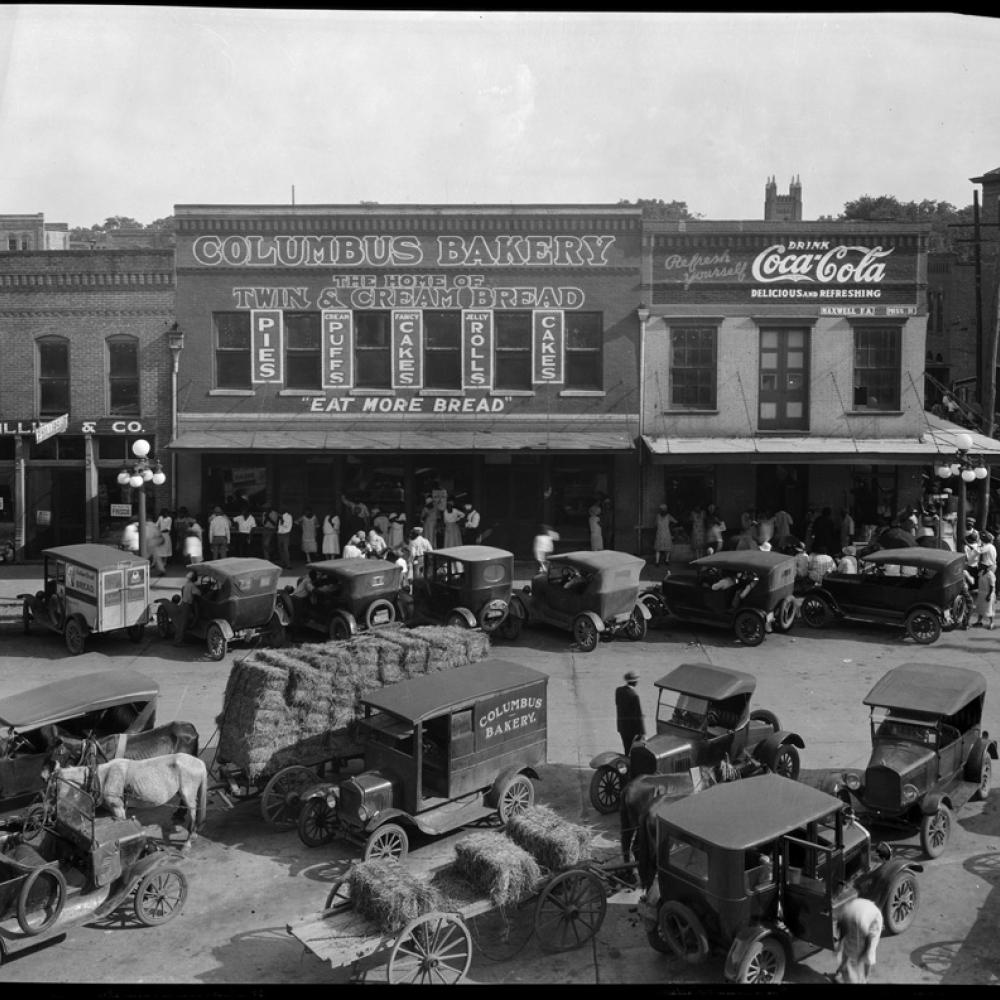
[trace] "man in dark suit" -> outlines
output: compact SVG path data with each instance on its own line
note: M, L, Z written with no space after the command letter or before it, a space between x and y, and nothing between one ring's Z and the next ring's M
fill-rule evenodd
M626 683L616 688L615 695L617 722L617 729L622 739L624 752L627 756L634 739L645 735L645 726L639 696L636 688L639 678L635 671L630 670L624 676Z

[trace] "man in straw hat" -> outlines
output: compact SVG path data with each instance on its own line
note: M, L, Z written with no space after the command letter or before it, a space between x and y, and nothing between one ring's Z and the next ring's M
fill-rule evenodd
M627 755L634 740L645 735L645 725L638 693L636 689L639 679L638 675L633 669L624 674L625 684L616 688L615 695L617 729L622 739L624 752Z

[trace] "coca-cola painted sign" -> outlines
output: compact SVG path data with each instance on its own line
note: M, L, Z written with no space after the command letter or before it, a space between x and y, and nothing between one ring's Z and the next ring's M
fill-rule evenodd
M771 283L785 281L831 284L878 284L884 279L886 271L885 259L894 252L892 248L840 245L827 248L828 242L819 244L793 243L772 245L756 256L751 266L753 280L763 283ZM803 252L799 247L816 246L822 249Z

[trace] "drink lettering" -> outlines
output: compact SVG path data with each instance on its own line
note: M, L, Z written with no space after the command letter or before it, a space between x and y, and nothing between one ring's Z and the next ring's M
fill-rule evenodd
M771 283L785 281L830 284L875 284L884 280L886 267L884 260L893 253L893 249L883 249L880 245L873 248L862 246L837 246L822 253L790 253L785 244L774 244L763 251L754 259L751 269L753 278L760 283Z

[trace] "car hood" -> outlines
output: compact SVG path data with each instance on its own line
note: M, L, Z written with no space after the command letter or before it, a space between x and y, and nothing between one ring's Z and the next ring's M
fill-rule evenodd
M683 737L671 731L654 735L635 745L630 752L630 770L633 777L641 774L666 773L689 770L693 763L693 739Z
M907 743L890 743L877 745L873 750L867 768L878 767L885 767L902 774L914 769L933 760L935 755L933 750Z

